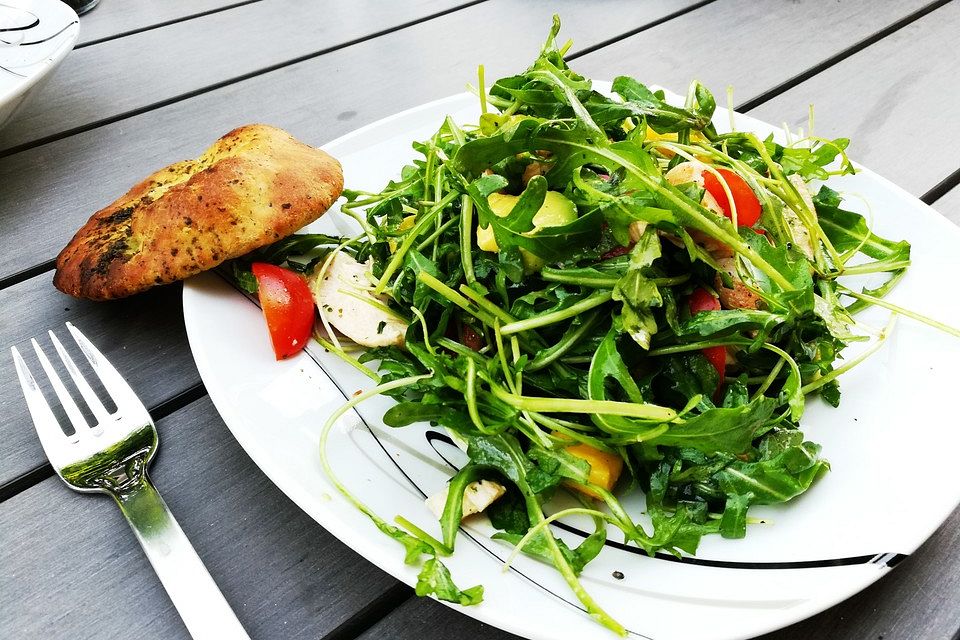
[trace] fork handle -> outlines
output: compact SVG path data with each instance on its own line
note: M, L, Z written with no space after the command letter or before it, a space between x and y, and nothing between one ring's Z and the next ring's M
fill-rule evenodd
M221 639L249 640L249 637L160 495L144 472L142 479L113 495L194 640Z

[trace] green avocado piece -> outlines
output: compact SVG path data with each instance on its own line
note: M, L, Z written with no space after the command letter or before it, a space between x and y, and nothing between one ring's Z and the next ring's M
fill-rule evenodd
M525 235L534 235L543 228L564 226L576 220L578 216L576 205L562 194L555 191L547 191L543 204L533 218L534 228ZM488 198L488 203L493 213L499 217L505 217L511 212L520 197L492 192ZM492 228L488 227L477 228L477 244L481 250L493 252L499 251ZM526 250L521 249L521 254L525 269L529 273L541 270L545 264L542 259Z

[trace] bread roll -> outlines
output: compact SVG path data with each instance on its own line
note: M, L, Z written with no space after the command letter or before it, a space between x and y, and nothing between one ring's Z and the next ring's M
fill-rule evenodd
M300 142L281 129L257 124L240 127L220 138L198 158L176 163L153 174L113 203L93 215L57 257L54 284L60 290L73 296L105 301L137 293L155 285L173 282L212 268L290 234L321 216L338 199L344 183L339 162L324 152Z

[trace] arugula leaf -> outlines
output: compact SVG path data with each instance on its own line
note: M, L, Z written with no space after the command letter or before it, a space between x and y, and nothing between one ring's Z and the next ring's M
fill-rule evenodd
M653 522L655 534L649 542L651 549L681 550L690 554L695 554L701 539L704 535L719 533L719 521L709 521L705 519L705 506L702 502L696 506L690 503L681 502L677 504L676 508L671 512L656 506L648 508L648 512Z
M606 541L606 531L603 521L599 519L599 523L594 532L585 538L578 547L572 549L562 540L556 538L556 543L566 561L572 569L575 575L580 575L584 567L600 553ZM523 553L543 561L556 567L545 533L541 532L527 541L522 549ZM524 535L506 532L498 532L491 537L494 539L503 540L517 546Z
M229 262L229 267L227 272L232 281L242 290L247 293L254 294L258 292L258 281L250 269L250 264L239 260L233 260Z
M722 337L731 335L737 332L759 330L762 335L766 335L778 326L788 321L787 316L768 311L749 309L732 309L719 311L703 311L696 314L681 323L678 328L677 335L685 337L691 336L710 337Z
M724 538L733 539L740 539L745 537L746 533L746 524L747 512L750 505L754 498L752 493L745 494L733 494L728 496L725 505L720 522L720 533Z
M634 79L626 76L619 76L614 79L612 86L613 91L622 97L624 101L622 109L630 111L624 115L644 117L648 125L660 133L675 132L687 129L705 130L710 125L713 109L709 107L712 103L705 100L704 108L698 113L669 105L645 86Z
M389 408L383 415L383 421L388 426L397 428L406 426L418 422L437 422L448 409L438 405L425 404L420 402L401 402Z
M374 524L385 534L402 544L406 550L405 563L409 565L416 564L423 555L432 555L436 552L429 544L405 532L398 528L381 521L374 519Z
M698 415L670 425L666 432L650 440L651 444L694 448L705 453L724 452L734 454L741 453L749 447L751 442L772 415L777 403L774 400L762 396L743 406L728 408L711 408Z
M523 535L531 526L524 499L515 486L508 486L505 494L489 506L485 511L493 527L499 530L509 533Z
M751 495L750 504L773 504L787 501L805 491L821 475L829 469L829 463L819 457L821 447L811 441L768 449L764 458L756 462L744 462L736 460L715 475L720 486L727 495Z
M651 336L657 332L657 324L650 307L660 307L663 301L658 286L644 275L643 270L659 258L661 254L659 238L653 228L648 228L630 252L630 268L614 287L612 296L615 301L623 302L623 306L617 320L619 329L630 336L636 343L645 349L649 349Z
M706 409L713 405L709 399L719 386L719 375L716 368L699 352L690 352L677 354L665 357L661 366L654 379L654 387L660 396L666 397L667 403L673 406L683 406L693 399L699 397Z
M434 556L425 562L418 576L415 592L418 596L435 595L438 599L466 606L482 603L484 590L482 585L477 585L465 590L460 590L453 581L449 571L443 563Z
M831 242L838 251L845 252L859 247L861 252L876 260L888 262L890 269L905 268L910 265L910 244L906 241L895 242L880 237L870 231L865 220L861 215L840 208L841 198L837 192L824 185L813 199L820 225Z
M753 248L766 262L772 266L793 286L792 290L786 291L762 272L757 272L755 276L763 294L764 299L771 310L799 315L813 311L814 305L814 291L809 262L800 252L782 245L774 246L762 235L748 229L740 231L747 244Z

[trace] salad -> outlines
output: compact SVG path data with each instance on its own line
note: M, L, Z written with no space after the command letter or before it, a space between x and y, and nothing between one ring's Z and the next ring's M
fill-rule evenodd
M831 176L856 171L844 153L849 141L806 136L785 146L747 132L718 133L713 122L715 97L694 81L680 107L630 77L616 77L607 96L566 65L557 18L540 54L527 70L486 87L481 69L478 92L482 115L476 124L445 121L430 139L412 144L420 157L379 192L346 191L341 210L363 230L357 237L297 234L231 264L236 283L259 294L278 358L292 355L313 338L375 382L329 418L321 434L321 462L337 489L405 548L407 562L422 565L416 593L468 605L482 601L483 586L460 589L441 560L454 551L461 520L482 511L498 531L495 537L555 567L590 615L621 635L625 630L586 591L577 576L602 549L610 526L648 553L694 554L704 535L746 536L752 506L786 502L805 492L830 469L819 445L806 439L800 428L807 397L818 396L835 407L841 400L839 377L879 349L899 314L960 333L883 300L910 265L910 244L876 236L861 215L844 209L841 194L822 183ZM359 501L335 475L325 455L326 438L337 419L363 400L384 393L397 400L382 418L392 428L425 421L444 427L465 449L469 462L451 478L446 492L427 501L438 511L439 539L399 514L391 523ZM553 535L551 521L575 514L591 517L596 529L574 548ZM877 330L854 318L869 305L889 309L891 322ZM627 513L619 498L639 491L646 497L644 515ZM841 350L859 340L869 344L850 360L841 358ZM854 289L849 276L870 276L869 288ZM556 509L558 494L574 498L575 506Z

